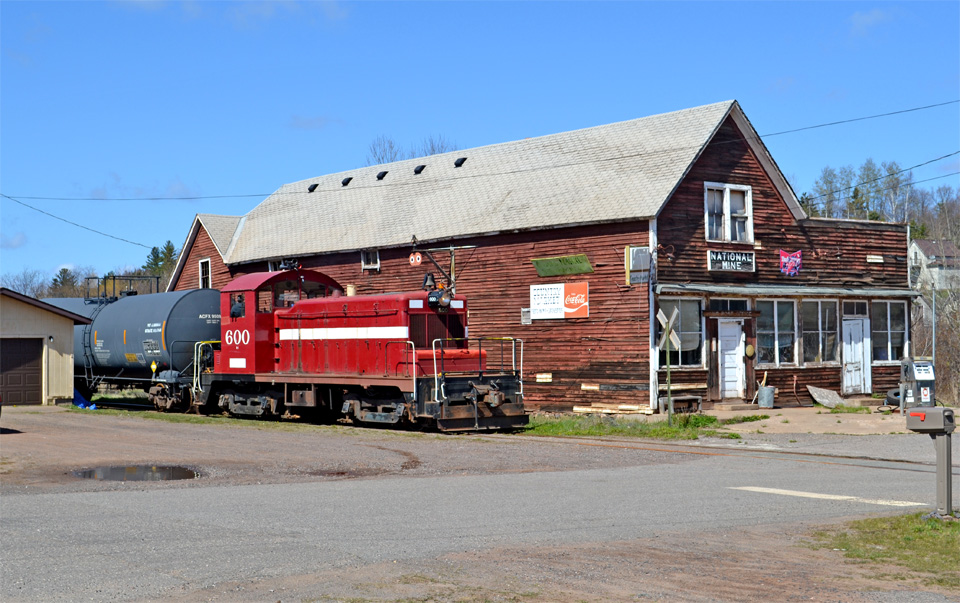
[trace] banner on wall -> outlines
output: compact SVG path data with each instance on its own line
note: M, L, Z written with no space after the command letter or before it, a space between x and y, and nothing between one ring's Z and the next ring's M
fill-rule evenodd
M789 253L783 250L780 250L780 267L781 271L789 276L797 276L802 266L802 250L799 250L793 253Z
M548 319L589 318L589 289L587 281L579 283L563 283L539 285L530 285L530 320Z

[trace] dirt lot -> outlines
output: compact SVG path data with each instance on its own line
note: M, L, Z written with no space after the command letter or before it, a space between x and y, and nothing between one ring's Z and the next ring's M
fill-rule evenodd
M859 565L845 560L838 551L814 550L804 544L815 526L787 522L778 527L701 533L696 538L672 535L630 541L498 549L355 567L346 577L342 571L216 585L212 588L173 593L168 600L227 601L642 601L950 601L960 595L905 581L882 580L879 576L896 568ZM175 424L135 417L107 417L52 408L4 408L0 444L0 497L110 489L203 487L213 485L356 479L396 476L552 471L638 464L637 454L612 447L576 446L524 438L490 438L411 433L341 427L283 426L236 420L219 425ZM817 415L813 409L774 409L762 431L794 429L797 434L822 433L896 433L903 430L903 419L866 415L838 415ZM188 482L139 483L103 482L77 479L70 471L98 466L136 463L185 465L200 471L201 479ZM641 463L675 462L669 452L650 450ZM758 430L757 422L736 427L747 433Z

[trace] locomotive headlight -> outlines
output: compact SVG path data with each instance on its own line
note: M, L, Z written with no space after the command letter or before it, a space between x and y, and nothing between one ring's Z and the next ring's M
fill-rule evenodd
M433 291L430 291L427 298L428 306L432 308L443 307L445 308L449 306L451 302L451 296L449 292L445 290L437 290Z

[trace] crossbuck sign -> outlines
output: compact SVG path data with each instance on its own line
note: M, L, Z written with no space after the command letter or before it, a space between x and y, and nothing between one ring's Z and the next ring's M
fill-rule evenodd
M658 343L659 349L667 349L671 347L675 350L680 350L681 341L673 327L679 314L678 310L675 306L669 320L660 308L657 313L657 319L661 326L663 331ZM666 345L669 341L670 346Z

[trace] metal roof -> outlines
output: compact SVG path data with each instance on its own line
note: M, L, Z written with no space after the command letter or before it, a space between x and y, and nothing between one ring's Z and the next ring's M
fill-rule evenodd
M738 296L804 297L829 296L850 297L917 297L919 293L910 289L835 287L809 286L803 284L789 285L735 284L726 285L686 283L661 283L656 285L656 294L663 294L705 293L712 294Z
M303 277L306 281L322 283L341 290L342 286L329 276L319 272L301 269L297 271L267 272L254 273L238 276L220 290L225 292L238 291L249 291L256 290L265 285L280 281L295 280L299 277Z
M726 117L732 113L749 144L773 169L772 177L779 185L788 204L803 216L793 194L767 152L735 100L596 127L363 168L307 179L285 185L244 216L223 259L230 264L353 250L409 245L413 237L425 242L496 233L649 218L656 216ZM460 168L454 166L458 158L467 158ZM419 165L427 166L418 175L413 170Z

